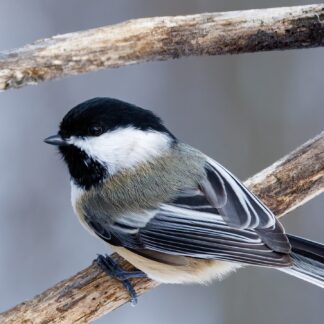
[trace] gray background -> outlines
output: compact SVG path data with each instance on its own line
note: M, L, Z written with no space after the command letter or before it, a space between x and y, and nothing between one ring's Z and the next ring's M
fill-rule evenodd
M181 139L200 149L228 167L241 179L245 179L265 167L321 131L324 123L323 94L323 48L295 51L251 54L236 56L190 58L160 63L152 63L93 73L7 92L0 94L1 117L0 122L0 225L0 312L36 294L88 265L97 253L104 253L107 247L83 230L71 210L68 174L57 153L50 147L42 143L43 138L56 132L58 123L67 110L83 100L96 96L116 97L152 109L162 117L173 132ZM321 323L324 300L323 290L273 270L248 268L208 287L194 286L162 286L140 298L139 304L135 309L127 305L100 319L98 323L178 323ZM142 0L122 1L76 0L64 1L34 0L26 1L0 0L0 49L14 48L43 37L119 22L131 18L151 16L185 14L212 11L233 10L310 3L309 1L248 1L228 0L218 1ZM323 195L293 212L283 220L288 232L304 235L323 242Z

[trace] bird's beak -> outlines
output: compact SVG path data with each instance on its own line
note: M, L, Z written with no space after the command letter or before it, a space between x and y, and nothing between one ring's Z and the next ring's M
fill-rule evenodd
M45 143L52 145L60 146L64 146L69 145L69 143L59 135L52 135L54 136L50 136L45 139L44 140Z

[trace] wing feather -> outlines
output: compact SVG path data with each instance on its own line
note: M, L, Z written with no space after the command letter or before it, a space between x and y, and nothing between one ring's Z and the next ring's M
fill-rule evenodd
M273 213L250 191L233 175L221 165L215 161L207 157L206 176L207 180L211 178L210 174L217 173L217 177L221 177L223 182L220 186L221 189L214 187L218 184L214 182L206 186L206 180L202 182L201 187L206 199L210 204L210 206L216 208L218 214L222 215L226 223L230 226L245 229L255 229L255 231L271 249L278 252L285 253L290 253L291 246L282 226L278 221ZM210 198L217 194L221 190L225 190L227 199L225 204L221 207L217 207L218 200L214 201ZM196 210L200 210L198 206L198 201L194 198ZM206 200L201 207L206 211ZM215 193L210 193L211 189ZM190 201L188 196L186 201ZM209 212L216 212L211 210Z
M256 197L236 178L222 166L206 156L206 177L194 188L182 188L174 200L162 205L155 210L145 210L134 213L130 212L115 219L113 223L103 221L102 211L93 209L87 210L85 220L102 239L114 245L123 246L141 253L155 251L171 255L187 256L196 258L225 260L265 266L289 266L291 263L289 242L283 228L269 209Z
M132 232L128 226L126 230L121 227L115 226L111 226L102 230L102 224L95 224L96 231L100 232L100 237L112 244L120 245L133 250L143 251L146 250L156 251L172 255L177 255L208 259L216 259L239 262L250 264L268 266L285 266L290 265L290 258L287 254L278 253L270 249L261 239L255 231L248 229L231 228L220 216L198 211L191 210L166 204L159 209L154 217L142 228L136 228L136 233Z

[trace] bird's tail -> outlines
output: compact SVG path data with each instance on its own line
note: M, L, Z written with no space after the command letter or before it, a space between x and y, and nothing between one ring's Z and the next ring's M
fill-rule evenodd
M320 287L324 288L324 244L317 243L294 235L287 234L292 247L292 251L291 254L293 262L292 267L288 268L280 268L279 270L309 282Z

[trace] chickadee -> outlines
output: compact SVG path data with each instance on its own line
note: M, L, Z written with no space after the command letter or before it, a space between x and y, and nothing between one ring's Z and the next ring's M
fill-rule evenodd
M111 245L112 249L143 272L125 273L110 258L99 257L99 262L107 272L123 280L134 301L137 297L126 279L144 274L161 283L207 283L214 279L219 279L243 266L249 265L275 268L324 288L324 245L286 234L283 227L270 210L233 175L221 165L196 149L179 141L152 112L119 100L108 98L94 98L78 105L68 112L61 122L58 134L45 139L46 143L58 146L71 175L71 192L73 209L84 226L101 239Z

